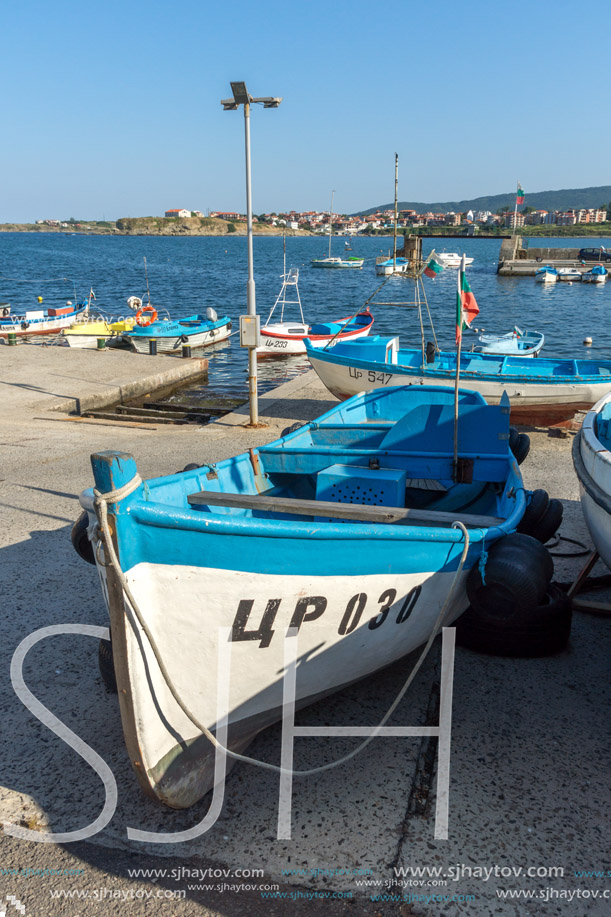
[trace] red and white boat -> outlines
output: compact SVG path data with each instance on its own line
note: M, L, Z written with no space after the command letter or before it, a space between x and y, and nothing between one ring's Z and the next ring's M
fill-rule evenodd
M298 289L298 268L291 268L287 272L285 268L281 290L265 324L260 331L260 344L256 350L257 356L306 354L304 341L307 337L313 347L318 348L341 341L354 340L368 334L375 319L367 307L354 315L332 321L309 324L305 321ZM284 309L286 305L299 305L300 320L284 321ZM272 318L277 307L280 307L280 320L273 323ZM287 290L293 286L296 299L287 299Z

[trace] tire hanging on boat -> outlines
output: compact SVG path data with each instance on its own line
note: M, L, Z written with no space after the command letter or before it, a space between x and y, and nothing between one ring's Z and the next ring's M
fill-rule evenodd
M456 636L458 645L477 652L492 655L519 658L531 658L552 655L560 652L566 648L570 637L572 614L571 603L567 596L557 584L551 583L540 603L530 609L530 616L523 623L513 624L483 622L478 613L471 607L456 622Z
M550 500L548 493L543 489L536 489L531 494L525 511L517 529L518 532L531 535L533 534L533 530L538 524L547 510Z
M549 504L544 514L531 533L533 537L540 541L542 544L546 544L553 536L561 524L563 516L563 506L561 502L554 498L549 501Z
M100 674L105 685L110 693L117 693L118 690L114 665L114 660L112 644L111 640L101 639L99 643L98 654L98 663Z
M510 427L509 440L509 445L511 450L519 465L521 465L529 454L530 448L530 438L527 434L519 433L514 427Z
M94 550L87 532L89 523L87 511L83 511L74 524L71 531L71 539L74 549L81 558L90 564L95 565Z
M467 594L471 604L483 622L512 624L523 623L530 609L542 601L553 575L553 561L549 553L539 540L529 535L514 532L493 545L482 569L479 564L472 568L467 579Z

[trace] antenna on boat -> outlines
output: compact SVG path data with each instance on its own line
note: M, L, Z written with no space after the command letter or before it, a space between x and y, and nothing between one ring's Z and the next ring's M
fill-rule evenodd
M148 300L149 306L151 301L150 296L149 283L148 279L147 262L145 255L143 258L144 262L145 275Z
M459 482L458 455L458 438L459 388L460 366L462 335L463 317L462 282L464 277L465 265L465 256L463 252L461 259L461 264L458 272L457 301L456 336L457 351L456 356L455 392L454 401L454 439L453 462L453 478L455 482Z

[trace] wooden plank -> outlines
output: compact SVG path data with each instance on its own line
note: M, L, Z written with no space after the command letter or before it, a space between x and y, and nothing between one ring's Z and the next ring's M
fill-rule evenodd
M116 424L138 423L140 425L147 426L151 424L165 424L180 425L185 424L188 422L180 419L166 419L158 417L150 417L135 415L124 414L122 413L116 414L109 412L87 411L82 415L85 417L103 420L107 421L111 421Z
M147 418L158 419L167 419L174 422L195 418L210 417L204 410L197 413L175 412L168 412L154 409L133 407L128 405L119 404L115 407L118 413Z
M226 407L215 407L193 404L185 404L158 402L143 402L141 408L151 408L151 409L192 414L199 414L203 413L216 416L221 416L231 412L244 403L241 401Z
M390 523L405 519L414 524L449 525L456 521L476 527L489 527L501 524L504 520L498 517L465 513L457 513L405 508L401 507L369 506L357 504L343 504L335 502L290 498L260 494L239 494L208 491L202 491L188 497L189 504L196 505L222 506L232 508L242 508L309 516L325 516L356 521Z
M104 420L92 417L72 416L53 417L48 416L46 417L34 417L35 420L51 421L58 422L66 422L87 423L96 425L111 426L119 426L129 428L136 428L153 432L159 428L151 424L135 422L130 422L118 420Z
M610 603L579 598L574 598L572 602L573 609L598 615L611 617L611 605Z

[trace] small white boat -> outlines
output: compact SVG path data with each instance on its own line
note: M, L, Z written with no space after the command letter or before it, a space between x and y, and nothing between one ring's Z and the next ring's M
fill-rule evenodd
M304 341L307 336L314 347L322 347L340 340L353 340L368 334L375 320L367 308L355 315L334 321L310 324L305 321L298 287L299 270L295 268L286 269L286 252L285 255L283 281L280 292L260 333L260 344L256 349L257 356L276 355L291 355L305 353ZM300 320L286 321L284 317L284 310L287 305L299 306ZM280 321L272 322L273 314L279 306L280 312ZM294 299L287 299L287 288L294 288Z
M508 356L537 357L544 343L544 334L539 332L524 332L516 326L513 331L505 334L481 333L477 335L477 343L470 349L474 352L487 353Z
M559 281L570 282L580 282L582 278L582 273L576 268L559 268L557 271L557 278Z
M462 258L463 256L453 252L449 253L444 251L435 255L437 261L445 268L456 268L460 267ZM464 261L465 265L473 264L474 258L465 256Z
M331 249L333 230L333 206L334 190L331 197L331 206L329 216L329 247L328 256L324 258L312 259L311 262L312 267L334 269L361 269L364 263L364 259L357 256L351 256L343 257L331 256Z
M311 263L312 267L323 268L337 268L341 269L348 268L354 268L359 269L363 267L364 262L364 258L353 256L347 258L333 257L328 257L320 259L312 259Z
M537 270L535 274L535 282L544 283L555 283L558 279L558 271L554 268L550 266L546 266Z
M608 273L607 269L601 265L595 265L591 270L583 273L582 276L582 282L588 283L601 284L605 283L607 279Z
M394 274L406 273L409 269L409 260L401 257L394 259L391 256L376 263L375 268L376 274L380 276L388 276Z
M580 430L573 441L573 460L580 487L582 511L596 549L607 566L611 569L611 392L605 395L587 414Z

